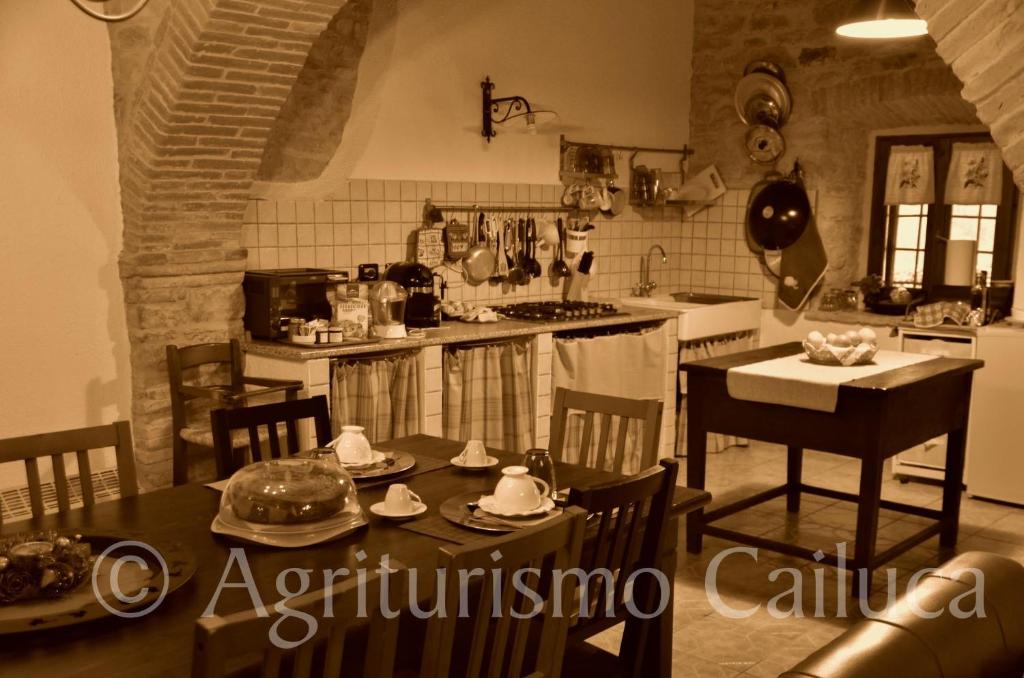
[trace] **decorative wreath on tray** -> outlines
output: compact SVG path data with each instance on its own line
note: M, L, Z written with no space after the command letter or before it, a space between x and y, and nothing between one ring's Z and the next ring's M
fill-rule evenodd
M88 577L94 560L90 545L81 541L81 535L67 536L54 531L26 533L0 540L0 605L42 597L58 597L72 591Z

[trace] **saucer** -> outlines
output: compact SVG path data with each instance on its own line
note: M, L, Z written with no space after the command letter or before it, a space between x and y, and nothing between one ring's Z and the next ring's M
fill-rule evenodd
M393 513L387 509L385 502L379 502L370 506L369 510L376 515L395 520L400 520L405 519L419 515L423 513L428 509L425 503L413 501L413 510L408 513Z
M555 508L555 503L550 497L546 496L541 499L540 505L533 509L528 511L507 511L499 508L492 494L481 497L478 503L479 508L488 513L502 517L522 517L542 515L549 512Z
M470 471L484 470L496 466L500 461L495 457L488 455L486 464L477 466L475 465L467 465L461 461L459 457L454 457L450 460L451 464L459 468Z
M370 467L383 462L387 458L384 453L374 450L372 453L371 461L362 463L346 462L339 460L339 462L345 469L362 469Z

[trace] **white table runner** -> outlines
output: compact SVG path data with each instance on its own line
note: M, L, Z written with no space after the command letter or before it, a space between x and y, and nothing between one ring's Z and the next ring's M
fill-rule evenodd
M844 383L934 359L939 356L881 350L875 356L872 363L847 367L814 364L803 353L732 368L727 371L727 387L730 396L737 399L796 407L826 412L836 412L839 386Z

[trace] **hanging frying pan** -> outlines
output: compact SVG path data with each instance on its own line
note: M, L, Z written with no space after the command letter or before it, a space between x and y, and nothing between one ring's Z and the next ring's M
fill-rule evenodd
M782 250L796 242L806 229L811 218L811 208L807 193L797 175L787 177L774 175L761 182L752 190L747 212L747 226L748 240L754 250Z
M489 245L488 239L489 233L485 232L484 227L485 215L481 212L477 220L476 229L476 237L477 243L467 251L463 258L463 270L467 282L474 285L480 284L488 280L495 270L496 262L495 256Z

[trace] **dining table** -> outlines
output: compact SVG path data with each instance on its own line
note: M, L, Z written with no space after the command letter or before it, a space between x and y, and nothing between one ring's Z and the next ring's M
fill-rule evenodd
M182 587L169 593L156 610L136 618L107 617L52 629L38 629L0 636L0 674L16 676L51 675L128 676L185 675L190 674L195 622L204 613L216 591L221 591L214 610L220 616L254 607L248 589L221 587L222 580L235 583L243 581L238 567L226 573L232 549L242 548L263 602L269 606L282 598L276 587L279 573L289 568L306 568L317 574L326 569L376 569L383 555L423 574L418 580L433 583L440 547L497 538L450 524L465 534L452 539L413 530L417 521L440 521L439 506L448 498L470 492L489 493L501 477L500 468L520 462L521 455L488 450L502 462L487 470L466 471L446 462L460 453L465 443L417 434L379 444L377 449L408 452L423 462L390 482L403 482L429 506L427 512L404 524L370 514L369 506L383 500L390 483L377 481L356 488L369 525L338 539L303 548L277 548L245 542L211 532L211 522L219 511L220 491L197 483L171 487L1 526L0 537L42 529L121 536L155 544L173 544L193 555L196 571ZM627 628L637 620L628 618L626 637L644 637L643 655L652 675L671 675L672 600L646 634L630 634ZM709 493L677 486L659 567L672 581L675 574L679 517L710 502ZM589 488L623 478L618 474L567 463L554 464L559 488ZM420 585L416 592L425 603L434 595L432 587Z

